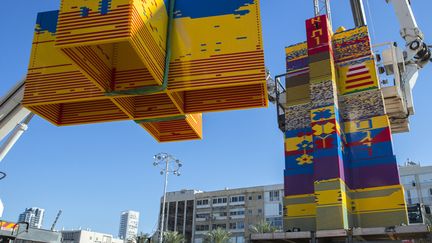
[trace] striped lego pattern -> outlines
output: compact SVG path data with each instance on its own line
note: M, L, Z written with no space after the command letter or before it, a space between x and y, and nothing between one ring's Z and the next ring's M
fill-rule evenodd
M143 123L140 125L151 134L157 141L162 142L183 141L187 140L191 140L202 139L202 114L188 114L185 118L181 118L169 121L163 121Z
M62 0L60 11L41 13L38 19L26 87L25 106L54 124L62 126L124 120L161 120L185 115L219 111L264 107L268 105L258 0L242 0L228 3L224 0L212 1L208 0L198 3L181 0L176 1L171 60L168 78L168 87L165 91L144 95L126 95L118 92L161 85L165 68L166 40L168 18L167 1L159 0L99 0L95 1L79 0ZM202 138L202 133L192 125L191 117L182 122L178 120L172 122L179 131L172 130L166 131L168 122L148 122L142 125L161 141L170 141ZM202 28L210 29L208 35L201 35ZM201 128L202 119L194 118ZM197 6L205 6L204 11ZM243 28L246 24L249 28Z
M325 16L321 16L306 21L307 37L307 59L309 78L308 83L310 100L299 107L309 112L310 119L305 119L305 112L297 112L299 105L292 105L286 108L287 120L296 122L285 131L285 204L284 226L286 231L295 228L307 231L338 229L347 229L351 227L381 227L397 225L407 222L406 209L402 186L400 184L397 165L392 146L392 140L389 120L383 109L383 97L378 89L375 64L371 58L371 53L366 27L356 30L351 30L332 38L330 28ZM305 71L305 62L294 62L300 55L303 59L306 54L301 44L287 48L287 73L300 73Z
M54 124L60 126L85 124L116 121L141 119L160 118L181 115L182 113L175 101L174 95L166 93L129 97L108 97L104 95L104 90L89 79L67 58L55 47L56 27L58 11L39 13L33 44L23 103L27 108ZM190 122L185 124L194 124L194 126L186 125L172 127L170 136L164 135L164 142L197 139L202 139L202 131L198 129L201 125L202 119L194 118L194 123ZM139 83L140 73L132 72L125 74L133 78L138 78L136 83ZM125 88L121 82L117 84L119 88ZM152 132L158 132L154 127ZM186 121L192 121L191 117Z

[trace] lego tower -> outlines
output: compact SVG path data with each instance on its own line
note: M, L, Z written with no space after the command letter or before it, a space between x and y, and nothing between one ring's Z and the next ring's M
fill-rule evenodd
M285 211L284 226L286 231L298 228L303 231L346 229L353 227L379 227L399 225L407 222L406 207L402 188L400 184L397 164L392 147L392 140L389 120L384 108L384 102L379 85L367 27L363 27L347 31L341 29L333 35L327 16L319 16L306 21L307 42L291 46L286 48L287 75L286 80L287 97L285 143Z

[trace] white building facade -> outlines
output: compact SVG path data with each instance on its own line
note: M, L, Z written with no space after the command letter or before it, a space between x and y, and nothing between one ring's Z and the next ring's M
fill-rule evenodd
M123 211L121 214L120 221L119 234L119 238L125 240L123 241L127 241L133 239L137 236L138 232L139 218L139 212L129 210L127 211Z
M220 228L227 230L231 233L230 243L240 243L249 242L249 227L264 221L270 222L276 229L283 230L283 212L283 184L252 187L204 192L193 190L184 190L176 192L169 192L167 195L165 230L176 231L186 236L186 243L202 243L206 233L213 229ZM192 235L190 235L190 231L184 229L192 229Z
M124 240L115 238L112 235L103 233L95 232L88 230L63 230L65 231L61 231L62 237L62 243L124 243Z
M421 166L418 164L410 162L402 166L399 167L401 182L404 187L406 200L408 205L419 204L427 205L432 207L432 166Z
M19 215L18 222L25 222L29 223L29 226L33 228L38 228L38 229L42 228L42 226L45 210L41 208L33 207L31 208L26 208L24 212Z

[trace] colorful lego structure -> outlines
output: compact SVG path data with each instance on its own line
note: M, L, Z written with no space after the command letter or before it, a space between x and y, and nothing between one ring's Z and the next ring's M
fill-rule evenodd
M322 15L306 21L307 42L291 46L286 48L286 62L287 66L286 87L287 97L285 143L285 207L284 226L286 231L297 229L308 231L347 229L354 227L382 227L407 224L407 216L403 190L399 180L398 168L392 147L392 139L389 119L384 108L384 100L381 93L367 27L363 27L350 30L339 29L334 35L326 16Z
M36 27L23 104L28 109L58 126L127 120L133 120L146 130L159 142L178 141L202 138L202 113L267 106L267 92L261 30L261 24L258 0L229 1L225 0L205 0L198 3L186 0L94 0L62 0L60 11L39 13Z

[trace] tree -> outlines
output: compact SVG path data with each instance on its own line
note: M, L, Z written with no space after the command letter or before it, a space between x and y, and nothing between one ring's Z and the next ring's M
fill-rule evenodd
M272 233L276 231L278 229L270 224L272 223L270 223L266 221L262 221L254 225L251 225L249 228L251 232L252 233L256 233L260 234L267 233Z
M139 243L148 243L149 241L150 235L146 233L142 233L142 232L136 237L136 241L134 242Z
M228 243L230 239L231 235L231 233L221 228L216 228L218 229L214 229L206 233L204 237L204 243Z
M185 239L183 235L176 231L166 231L165 233L164 231L163 242L164 243L184 243L185 241Z

